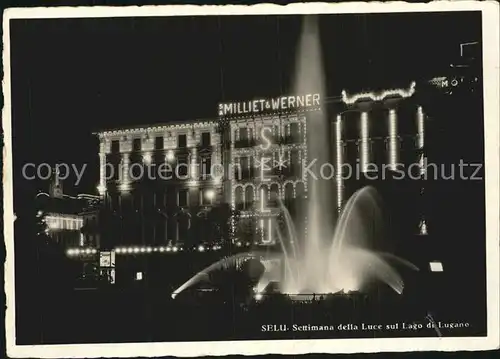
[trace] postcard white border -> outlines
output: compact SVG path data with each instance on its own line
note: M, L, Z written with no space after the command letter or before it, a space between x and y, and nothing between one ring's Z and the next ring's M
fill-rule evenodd
M334 4L320 3L292 4L285 6L266 4L250 6L231 5L221 6L195 6L189 5L129 7L63 7L41 8L12 8L4 11L3 34L3 62L4 70L3 91L5 102L2 115L5 143L3 151L4 165L3 179L4 197L4 232L7 255L5 266L5 288L7 300L6 325L7 353L9 357L28 357L49 358L72 357L136 357L173 356L186 357L191 356L241 354L246 355L281 354L330 353L427 351L485 350L498 348L500 339L499 328L499 228L500 212L499 189L499 13L498 3L465 1L453 2L444 1L425 4L413 4L401 2L383 3L346 3ZM14 254L13 223L15 219L13 211L12 162L10 46L10 19L59 18L172 16L187 15L247 15L369 13L468 11L482 11L485 130L487 257L487 324L488 336L479 338L411 338L287 340L240 341L161 343L95 344L73 345L32 345L20 346L15 344L15 325Z

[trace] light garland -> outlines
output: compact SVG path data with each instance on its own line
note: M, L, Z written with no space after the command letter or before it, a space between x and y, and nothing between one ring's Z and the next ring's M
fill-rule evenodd
M202 252L211 251L219 251L222 247L216 243L215 245L200 245L185 249L183 246L171 246L173 245L165 246L137 246L123 247L119 247L115 249L115 253L121 255L134 254L157 253L174 253L186 251Z
M216 129L218 125L218 121L214 120L209 120L207 121L201 121L197 122L180 124L170 125L163 125L146 127L125 129L116 130L104 131L97 133L98 137L103 139L105 138L126 135L140 135L150 133L155 134L164 133L168 131L176 132L180 130L205 129Z
M66 254L71 257L75 256L88 255L93 255L98 253L96 252L98 252L96 248L69 248L68 250L67 248Z
M411 97L415 93L416 83L412 82L409 89L395 89L383 91L379 93L369 92L361 93L349 96L345 90L342 91L342 100L346 105L351 105L357 102L357 101L365 99L377 102L382 101L389 97L395 97L406 98Z

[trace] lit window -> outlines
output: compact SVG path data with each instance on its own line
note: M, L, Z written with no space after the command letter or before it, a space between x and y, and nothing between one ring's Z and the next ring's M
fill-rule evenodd
M172 162L175 159L175 155L173 151L171 150L170 150L167 152L166 159L168 162Z
M141 280L143 279L143 273L141 272L137 272L136 275L136 280L140 281Z
M429 263L430 270L433 272L442 272L444 271L442 263L438 261L434 261Z
M152 162L152 154L149 152L148 152L143 155L143 160L146 165L150 165Z
M201 201L202 205L209 205L213 204L213 201L215 197L215 191L211 189L207 189L202 192Z

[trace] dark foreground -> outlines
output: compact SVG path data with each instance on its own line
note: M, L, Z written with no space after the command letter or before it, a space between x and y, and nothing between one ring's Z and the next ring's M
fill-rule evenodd
M485 335L484 318L473 308L467 311L470 306L456 306L443 299L431 308L425 300L415 297L411 301L403 296L380 293L369 297L355 293L350 295L317 297L311 302L291 301L281 295L270 295L258 301L248 300L246 304L237 304L229 298L217 298L211 293L174 300L170 299L170 291L158 290L108 288L95 290L75 290L64 293L39 293L39 297L33 297L30 305L18 305L17 340L19 345L32 344L185 341L315 338L366 338L399 337L472 336ZM451 323L457 323L454 328L444 328ZM432 320L442 328L433 327Z

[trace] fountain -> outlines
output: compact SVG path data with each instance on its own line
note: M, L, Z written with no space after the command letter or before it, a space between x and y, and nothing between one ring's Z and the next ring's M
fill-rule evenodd
M282 233L275 224L276 236L281 249L281 257L283 269L281 278L277 278L265 271L255 289L257 295L262 296L261 292L273 281L278 281L281 292L292 297L307 295L357 291L363 291L369 283L375 280L383 282L401 295L404 286L401 278L389 262L398 262L416 270L412 264L387 253L378 252L369 247L378 238L373 229L381 224L381 214L375 189L369 186L358 190L348 201L337 221L335 217L337 213L333 194L331 181L322 179L308 178L307 238L299 238L290 214L285 206L281 205L286 231ZM297 93L319 93L323 97L325 90L318 25L316 17L306 16L298 51L295 88ZM308 139L308 158L317 160L317 166L311 167L314 173L319 174L319 164L329 162L329 122L325 112L320 110L309 113L307 117L308 136L315 136ZM265 258L267 254L246 253L237 255L216 263L194 276L172 294L173 299L179 293L213 271L235 266L238 259L245 258Z
M283 257L284 274L280 282L281 292L293 296L299 296L317 294L360 292L364 291L370 283L377 281L383 282L399 294L403 293L404 283L397 271L391 266L392 262L401 264L413 269L418 270L413 264L388 253L378 252L369 247L377 238L377 226L381 224L381 213L378 203L378 197L374 187L364 187L356 192L348 201L338 221L330 241L325 241L324 237L312 241L310 235L301 245L287 209L282 205L287 231L287 236L277 231L277 236L282 249ZM263 276L258 285L258 289L265 288L270 279ZM309 207L317 206L314 201L309 201ZM308 233L320 233L320 229L314 229Z

